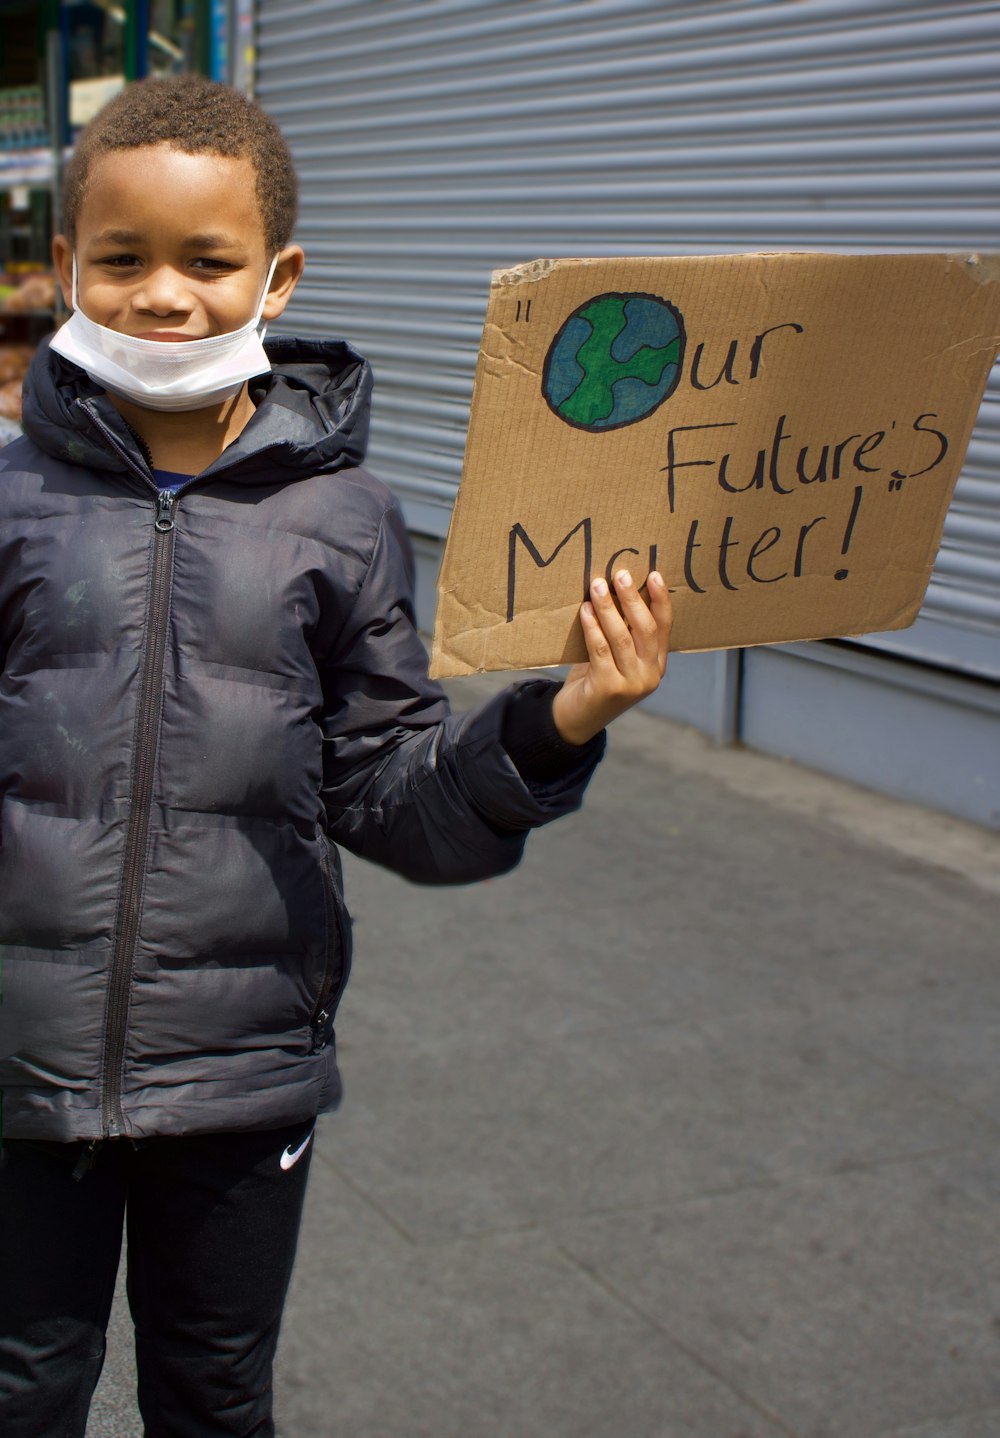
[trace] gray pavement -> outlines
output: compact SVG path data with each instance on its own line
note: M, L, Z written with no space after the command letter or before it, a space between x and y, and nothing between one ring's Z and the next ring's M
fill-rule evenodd
M1000 837L744 751L719 751L692 731L638 713L620 721L582 813L534 836L516 874L465 890L421 890L351 860L345 868L356 923L356 967L338 1025L347 1101L319 1130L300 1251L279 1355L278 1414L282 1438L963 1438L1000 1437ZM127 1313L120 1294L87 1438L138 1438ZM471 703L493 680L455 686L458 703Z

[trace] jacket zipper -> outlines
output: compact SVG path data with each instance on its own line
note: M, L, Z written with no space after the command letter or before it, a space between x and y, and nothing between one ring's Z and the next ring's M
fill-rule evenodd
M104 1130L109 1137L125 1133L125 1121L121 1105L124 1060L136 944L138 936L146 852L153 793L156 745L159 726L174 545L174 493L166 489L157 493L145 640L135 725L130 810L123 862L120 896L106 1010L102 1113Z
M156 490L154 525L139 697L136 711L129 814L104 1025L104 1054L102 1070L102 1130L108 1138L124 1134L126 1127L121 1101L125 1051L135 952L139 928L146 848L152 803L155 753L159 724L174 546L174 514L178 496L168 490ZM156 489L153 476L139 465L90 406L82 402L82 408L105 441L149 488Z
M113 432L90 406L89 402L78 399L76 402L100 433L106 445L112 449L143 482L146 487L155 489L155 480L150 468L144 469L139 465Z
M327 936L327 958L322 982L311 1022L313 1037L312 1053L318 1053L323 1046L325 1026L336 1010L350 975L350 942L340 906L337 901L329 865L329 851L324 837L321 867L326 907ZM339 948L340 970L337 983L333 983L333 965L331 960L330 945L335 936Z

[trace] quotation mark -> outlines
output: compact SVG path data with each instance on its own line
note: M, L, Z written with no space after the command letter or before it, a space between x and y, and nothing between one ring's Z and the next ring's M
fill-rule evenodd
M530 313L532 301L529 299L524 306L524 313L523 317L526 322L530 322ZM522 301L518 299L517 304L515 322L521 321L522 316Z
M889 480L888 488L890 492L900 491L902 489L905 476L896 475Z

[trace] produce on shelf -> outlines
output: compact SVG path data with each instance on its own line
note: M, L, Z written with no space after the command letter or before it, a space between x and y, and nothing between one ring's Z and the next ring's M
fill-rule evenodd
M9 276L0 276L0 314L23 314L42 311L53 311L56 301L55 281L52 272L35 272L20 278Z
M15 381L20 381L26 373L34 353L34 346L23 344L8 344L0 343L0 386Z
M34 347L24 344L0 344L0 446L8 442L20 432L22 380L27 371L34 353Z
M0 418L12 420L19 422L21 417L21 397L22 383L20 379L0 385Z

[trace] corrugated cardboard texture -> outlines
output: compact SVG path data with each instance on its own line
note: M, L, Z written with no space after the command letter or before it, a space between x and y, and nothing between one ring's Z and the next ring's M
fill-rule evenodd
M586 658L577 614L590 577L627 566L640 582L656 566L674 591L674 650L701 650L864 633L908 626L920 607L990 366L1000 345L1000 257L957 255L855 256L783 253L719 257L541 261L494 274L476 379L463 474L441 572L432 671L442 675L563 663Z

